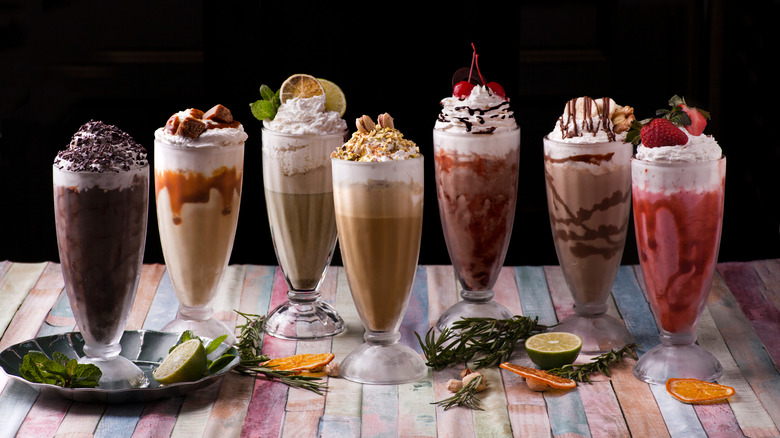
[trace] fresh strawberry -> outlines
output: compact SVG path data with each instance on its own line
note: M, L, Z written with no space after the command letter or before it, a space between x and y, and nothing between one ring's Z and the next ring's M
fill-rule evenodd
M679 104L681 110L687 114L691 121L690 125L684 125L684 126L688 133L694 136L698 136L702 134L707 124L707 121L704 114L701 113L698 109L689 107L683 104Z
M655 118L641 128L640 135L642 144L646 147L657 147L664 146L685 145L688 140L687 135L677 127L669 120L662 118Z

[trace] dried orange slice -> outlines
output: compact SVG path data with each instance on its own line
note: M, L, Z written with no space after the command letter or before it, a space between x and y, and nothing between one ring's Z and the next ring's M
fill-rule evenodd
M543 391L549 388L558 389L571 389L577 386L576 382L573 380L557 376L541 370L505 362L500 364L501 368L511 371L525 378L529 388L535 391Z
M294 98L308 98L325 94L325 90L320 82L313 76L305 74L294 74L285 80L282 85L280 91L280 100L282 103Z
M666 383L666 390L674 397L680 401L685 403L700 404L706 404L724 401L736 392L732 387L691 378L669 378Z
M302 372L318 372L323 370L334 358L334 353L309 354L300 354L287 357L269 360L262 365L276 370Z

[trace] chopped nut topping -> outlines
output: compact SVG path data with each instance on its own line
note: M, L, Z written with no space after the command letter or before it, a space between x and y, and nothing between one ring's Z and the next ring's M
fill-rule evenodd
M621 107L616 107L611 116L611 120L613 125L613 132L617 133L617 134L628 131L631 127L631 123L635 120L634 109L628 106Z

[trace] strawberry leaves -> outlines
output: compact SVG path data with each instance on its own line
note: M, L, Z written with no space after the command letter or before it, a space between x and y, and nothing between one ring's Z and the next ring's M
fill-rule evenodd
M634 121L626 135L626 141L636 146L641 143L647 147L682 145L687 144L687 138L683 132L678 130L679 134L670 130L669 126L684 128L690 135L695 136L701 135L710 117L709 112L693 107L689 107L682 96L675 95L667 102L672 109L660 109L656 111L656 118ZM645 127L656 120L666 120L670 125L656 122L653 129L645 131ZM645 137L649 139L650 143L645 141Z

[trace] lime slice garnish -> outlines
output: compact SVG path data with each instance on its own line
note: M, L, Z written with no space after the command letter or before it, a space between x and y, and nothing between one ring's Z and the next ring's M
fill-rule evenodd
M205 350L200 339L191 339L177 346L163 361L159 367L153 371L153 377L159 382L163 384L169 384L188 381L194 381L204 377L207 369L207 359Z
M578 355L582 346L582 341L580 337L574 334L565 332L547 332L531 336L525 342L526 351L530 360L540 368L544 370L555 368L574 362Z
M305 74L294 74L285 80L282 85L280 91L280 100L282 103L294 98L308 98L321 95L325 93L322 85L315 77Z
M346 100L343 91L334 83L328 80L320 78L317 78L324 89L326 97L325 110L337 112L342 118L346 111Z

